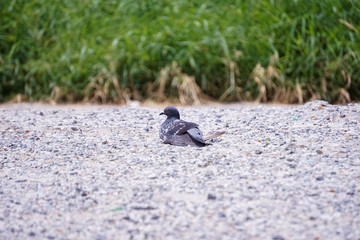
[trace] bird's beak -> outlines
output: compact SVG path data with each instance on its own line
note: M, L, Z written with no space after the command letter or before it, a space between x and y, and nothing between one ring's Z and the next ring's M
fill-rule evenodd
M158 115L164 115L166 113L162 112Z

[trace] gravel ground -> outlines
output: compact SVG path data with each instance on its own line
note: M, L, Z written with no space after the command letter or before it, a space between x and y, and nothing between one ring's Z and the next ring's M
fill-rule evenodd
M159 125L166 119L158 114L163 109L123 106L82 106L78 105L58 106L36 104L0 105L0 239L240 239L269 239L273 240L292 239L360 239L360 104L342 106L332 105L322 101L314 101L301 106L241 105L186 107L179 108L182 119L198 123L205 134L224 129L226 133L203 148L173 146L161 143L158 134Z

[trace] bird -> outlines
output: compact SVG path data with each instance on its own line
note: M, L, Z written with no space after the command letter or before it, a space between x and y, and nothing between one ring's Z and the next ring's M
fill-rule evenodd
M160 125L159 135L163 142L164 143L173 145L178 146L190 146L203 147L209 145L205 141L219 136L225 133L224 131L218 132L206 137L204 137L200 129L198 124L192 122L188 122L180 119L180 113L175 107L171 106L167 106L159 115L166 115L167 119Z

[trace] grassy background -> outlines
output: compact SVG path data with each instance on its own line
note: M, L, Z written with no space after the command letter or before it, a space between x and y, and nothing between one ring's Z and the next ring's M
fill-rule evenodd
M157 0L77 0L2 0L0 6L0 101L6 101L19 94L28 100L76 101L125 102L131 99L151 99L159 101L170 98L186 103L200 103L205 95L221 101L247 100L276 101L292 103L315 99L322 99L332 102L360 101L360 2L356 0L325 0L319 1L297 0L223 1Z

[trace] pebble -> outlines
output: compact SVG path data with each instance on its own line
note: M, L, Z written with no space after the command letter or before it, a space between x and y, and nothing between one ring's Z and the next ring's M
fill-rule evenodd
M342 106L331 105L324 101L313 101L299 106L247 105L239 104L193 107L178 107L183 120L199 123L204 135L223 130L227 132L204 148L178 147L161 143L158 134L159 125L164 121L164 116L158 116L162 109L141 107L137 101L125 106L67 105L52 106L41 104L12 104L0 105L0 177L1 181L0 198L0 239L277 239L358 239L360 235L360 185L358 179L360 171L360 137L360 105L355 103Z
M262 151L257 149L256 151L255 149L255 154L259 154L257 155L262 154Z
M324 179L324 177L322 176L318 177L315 179L318 181L323 181Z
M216 196L213 194L209 193L207 197L208 200L216 200Z

